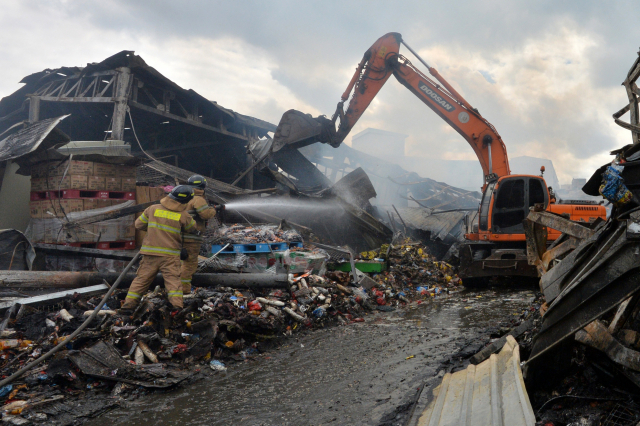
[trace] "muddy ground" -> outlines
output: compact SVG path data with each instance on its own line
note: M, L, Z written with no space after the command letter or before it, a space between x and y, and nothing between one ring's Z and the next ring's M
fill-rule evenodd
M160 393L136 393L110 398L117 408L86 422L86 417L75 421L95 426L107 426L137 424L174 425L178 424L201 425L403 425L407 423L423 386L426 393L439 382L439 377L452 368L460 368L460 357L467 357L478 351L492 337L509 328L524 310L528 308L534 295L533 289L490 289L481 291L468 291L428 301L391 312L382 312L368 315L365 322L302 333L282 340L271 350L251 360L228 365L228 371L213 373L206 364L200 374L200 379L178 389Z

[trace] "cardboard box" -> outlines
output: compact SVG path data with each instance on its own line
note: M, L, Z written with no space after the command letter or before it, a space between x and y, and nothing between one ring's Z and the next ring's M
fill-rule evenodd
M129 241L135 239L135 230L133 218L132 216L106 221L95 224L95 233L97 234L101 233L100 241L108 242L121 241Z
M111 200L99 199L95 201L97 201L97 208L101 208L108 207L112 206L112 202Z
M105 180L105 189L108 191L121 191L122 183L122 179L120 178L110 177L106 177Z
M37 231L38 235L38 241L46 243L54 243L58 241L58 239L63 240L63 234L64 233L60 232L61 226L61 220L55 218L51 219L33 219L31 223L34 223L34 231ZM35 224L36 221L39 224Z
M37 173L40 177L55 177L64 175L65 171L67 175L88 176L92 175L94 167L93 162L72 160L71 162L67 161L61 163L57 162L49 162L44 164L41 168L39 166Z
M44 239L44 225L42 219L32 219L29 223L27 231L25 234L29 240L35 243L38 242L42 242Z
M136 178L137 168L133 166L116 166L116 177L119 178L131 178L135 180Z
M93 171L93 176L110 177L116 177L116 166L112 164L98 163L93 163L94 166Z
M75 189L84 190L88 189L88 177L80 175L69 175L62 178L61 176L51 177L49 178L48 183L50 190L67 189Z
M149 187L149 189L150 201L154 201L159 200L165 197L165 193L163 188L159 187Z
M89 176L88 179L88 190L105 190L106 186L106 184L105 177L95 176Z
M90 225L86 225L79 227L75 229L71 233L73 239L77 242L93 242L97 240L97 236L95 233L95 225L91 224Z
M43 219L49 219L56 218L58 214L57 201L53 200L45 200L41 202L41 213Z
M83 208L85 211L88 210L92 210L98 208L97 205L98 205L97 201L99 200L95 199L84 199L83 202Z
M121 181L121 190L124 191L129 191L131 192L136 191L136 178L122 178Z
M106 222L102 222L95 224L95 233L100 235L100 241L119 241L119 229L117 224L111 223L111 220Z
M33 178L32 176L31 181L31 191L47 191L47 179L45 178Z
M43 238L44 243L50 243L48 244L56 243L58 242L59 234L61 234L58 227L50 226L51 225L47 226L45 223L44 234L44 240Z
M30 201L29 205L30 211L30 217L38 219L42 218L42 201Z
M80 212L84 211L84 200L76 199L62 199L60 200L54 200L54 205L56 205L56 210L58 210L58 216L64 216L64 213Z
M135 237L136 229L133 223L130 225L123 225L122 227L121 234L121 238L124 240L133 240Z

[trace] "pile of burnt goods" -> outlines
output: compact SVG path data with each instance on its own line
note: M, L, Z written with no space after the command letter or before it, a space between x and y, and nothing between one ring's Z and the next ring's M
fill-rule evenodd
M373 311L397 309L409 303L443 295L462 285L448 265L434 260L420 244L405 244L390 248L385 246L373 253L375 261L356 256L357 266L381 263L389 267L384 271L351 273L339 270L344 264L320 265L334 268L320 276L311 271L287 274L287 285L280 288L233 289L224 287L195 289L194 293L184 296L184 309L175 312L168 302L163 288L158 287L144 295L134 312L125 314L117 312L126 295L126 290L116 290L88 326L74 338L69 337L92 313L102 300L103 295L84 296L78 293L66 297L53 306L31 307L24 305L6 311L2 334L1 375L6 378L62 342L65 346L51 358L0 389L4 413L13 421L57 418L77 405L77 400L103 395L104 404L115 404L123 398L131 398L148 390L178 386L201 374L222 371L230 364L254 359L294 333L326 326L364 322Z
M532 211L528 218L528 239L530 262L536 264L541 275L540 288L546 300L540 328L535 337L525 371L533 404L546 424L604 424L608 425L637 424L640 420L640 203L640 145L630 145L613 152L616 160L598 169L582 190L590 195L599 193L611 203L612 209L608 220L589 223L576 223L544 211ZM562 232L562 236L547 248L544 237L547 225Z

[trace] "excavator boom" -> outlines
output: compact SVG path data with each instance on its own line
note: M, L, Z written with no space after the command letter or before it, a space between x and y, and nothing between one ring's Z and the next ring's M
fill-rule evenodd
M377 40L365 54L345 92L332 119L334 123L340 117L340 124L337 131L337 141L342 142L385 83L391 74L452 127L470 144L477 156L483 170L485 182L510 174L506 147L496 129L486 120L432 67L418 57L428 68L430 73L436 78L437 82L429 78L412 65L408 59L399 54L399 46L403 43L401 35L397 33L389 33ZM352 91L353 93L346 112L342 112L343 106Z
M318 141L330 144L335 147L339 146L347 136L392 74L406 87L458 132L470 144L477 156L483 170L485 183L510 174L506 147L496 129L486 120L432 67L428 66L412 49L407 46L429 70L430 74L438 81L432 80L412 65L408 59L399 54L400 45L405 44L400 33L388 33L376 41L365 53L345 91L330 121L322 117L313 118L295 110L287 111L280 122L274 138L274 146L279 148L287 145L298 147ZM343 104L349 101L346 111ZM339 124L336 131L335 126L339 119Z

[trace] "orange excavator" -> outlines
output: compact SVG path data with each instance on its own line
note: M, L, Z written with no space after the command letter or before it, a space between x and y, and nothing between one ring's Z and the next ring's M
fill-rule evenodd
M323 116L315 118L295 110L286 111L274 135L274 147L280 148L286 145L298 147L319 141L337 147L346 137L390 76L394 77L458 132L470 145L476 154L483 171L482 199L478 211L478 222L472 225L473 231L465 235L465 241L459 249L460 267L461 278L478 278L494 276L538 276L535 267L528 265L523 222L532 206L542 203L547 211L567 216L572 220L588 222L599 217L606 220L606 210L604 206L588 202L567 204L557 203L553 191L541 175L511 175L506 147L497 130L432 67L404 42L400 33L388 33L379 39L366 51L330 120ZM399 52L401 43L417 57L434 79L427 77ZM553 241L561 235L559 231L549 229L547 241ZM351 96L346 112L344 105Z

